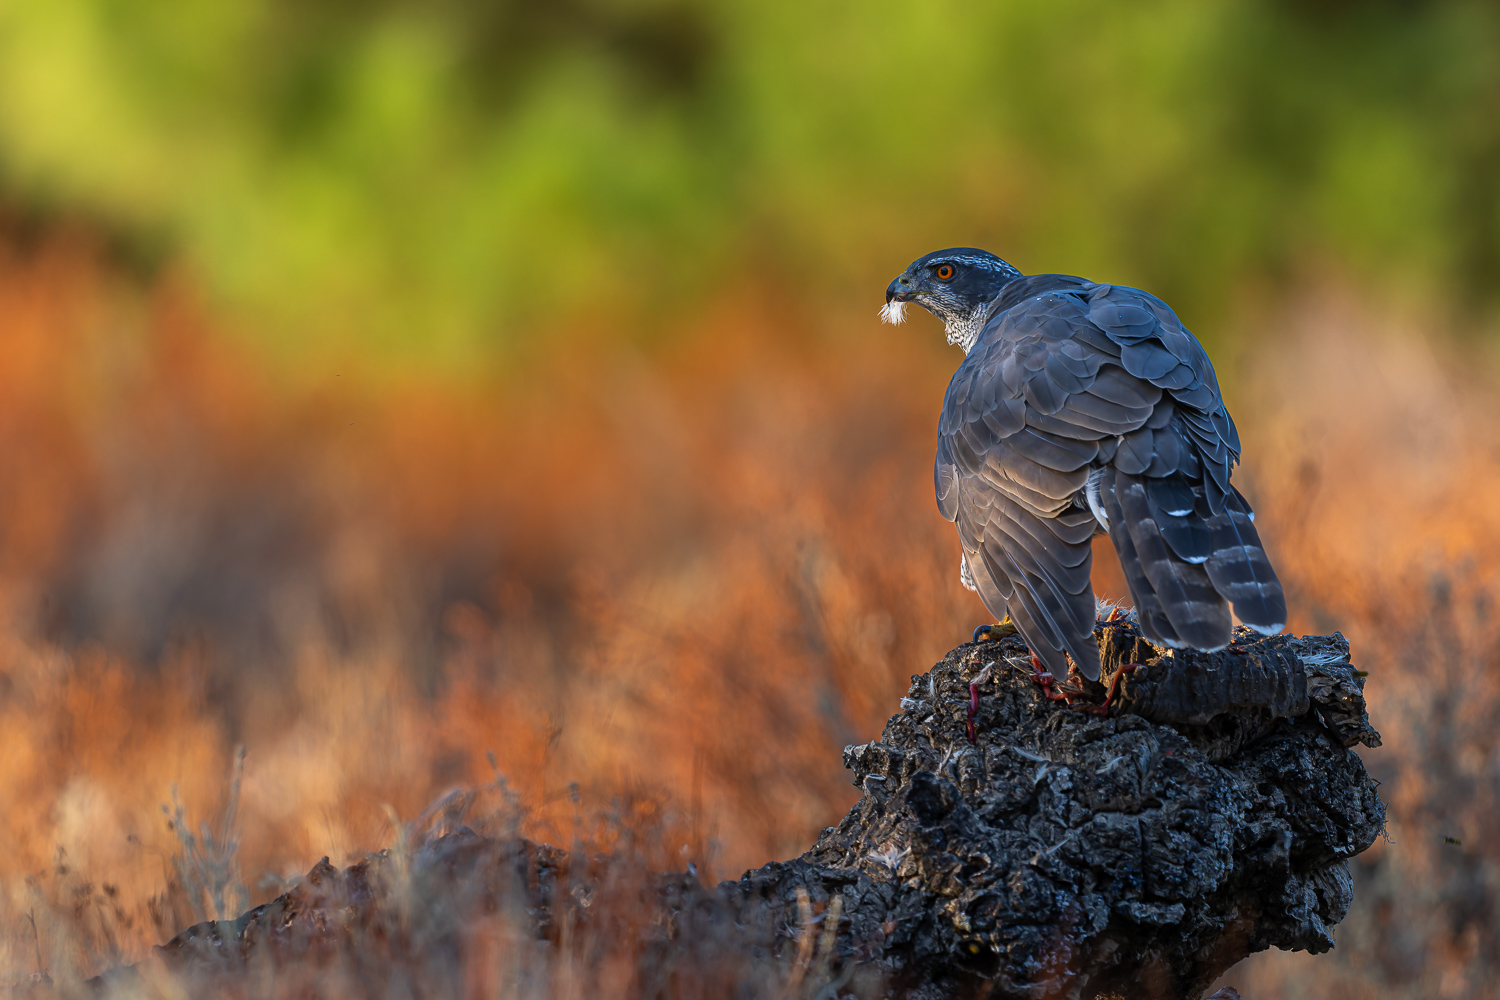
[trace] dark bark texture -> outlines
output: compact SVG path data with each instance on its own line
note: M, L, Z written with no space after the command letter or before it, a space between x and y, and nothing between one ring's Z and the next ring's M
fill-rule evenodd
M1365 712L1362 683L1342 636L1265 638L1242 630L1223 652L1162 654L1123 619L1099 630L1105 682L1117 681L1118 692L1105 714L1050 699L1033 678L1029 654L1017 637L961 645L913 683L879 740L843 751L862 799L805 854L708 889L686 874L622 880L607 858L577 858L555 849L479 836L463 828L431 841L399 862L386 852L341 872L323 863L295 890L237 920L191 927L159 951L172 967L249 968L260 953L282 962L354 951L353 942L378 941L384 951L452 955L442 968L462 969L467 914L510 912L551 948L636 934L632 962L639 995L689 995L691 983L720 983L704 995L975 997L1200 997L1214 979L1247 954L1269 947L1324 952L1352 899L1348 859L1371 845L1382 829L1385 811L1353 745L1379 746ZM439 991L462 986L429 969ZM628 911L634 930L609 924Z
M786 879L789 868L827 892L842 891L853 942L878 941L883 959L900 963L913 987L956 985L970 976L994 982L996 996L1110 995L1196 997L1234 962L1268 946L1321 952L1333 946L1330 930L1352 902L1348 859L1371 845L1383 826L1384 806L1352 745L1380 743L1364 712L1361 684L1342 636L1268 639L1242 629L1224 652L1161 655L1124 622L1100 630L1105 680L1125 666L1114 711L1103 717L1046 699L1018 638L958 647L927 675L918 676L879 741L845 750L845 760L865 794L857 806L791 867L753 872L739 883L748 895L759 879ZM971 682L978 678L974 744L966 738Z

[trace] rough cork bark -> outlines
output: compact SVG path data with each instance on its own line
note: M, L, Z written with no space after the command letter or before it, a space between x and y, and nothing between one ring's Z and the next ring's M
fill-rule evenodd
M461 828L400 860L402 893L392 894L394 858L385 852L341 872L323 862L299 888L239 919L189 928L159 951L178 970L253 968L258 955L281 964L350 951L377 939L383 948L454 956L443 968L463 967L465 914L509 912L540 942L604 940L621 912L651 915L634 959L637 993L692 993L683 984L721 976L734 995L961 997L1199 997L1213 980L1248 953L1272 947L1323 952L1352 898L1348 859L1368 847L1383 828L1384 807L1352 746L1380 744L1364 713L1363 686L1342 636L1265 638L1242 630L1223 652L1161 654L1123 620L1099 631L1106 683L1120 670L1117 698L1103 716L1049 700L1033 678L1025 648L1016 637L961 645L913 683L879 740L843 751L862 799L801 858L766 865L712 889L688 875L658 875L630 885L623 909L603 902L625 890L605 858L579 858L521 841L490 840ZM974 741L967 735L974 681ZM396 894L402 902L400 923L390 916Z
M878 742L845 750L845 760L865 794L857 806L797 862L750 874L739 883L741 893L791 877L817 882L821 892L842 891L853 942L880 941L877 952L917 988L992 979L996 996L1109 995L1193 997L1245 954L1271 947L1325 951L1352 898L1348 859L1374 842L1385 816L1374 785L1350 746L1380 743L1364 712L1362 689L1342 637L1267 639L1242 630L1226 651L1161 656L1124 623L1101 630L1105 681L1125 664L1141 664L1122 676L1116 714L1098 717L1045 699L1018 638L961 646L914 683ZM971 681L979 683L974 745L965 736Z

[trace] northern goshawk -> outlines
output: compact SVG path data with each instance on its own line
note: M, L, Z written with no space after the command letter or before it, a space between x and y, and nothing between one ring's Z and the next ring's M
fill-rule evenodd
M946 391L939 427L934 479L939 509L957 528L963 549L961 577L999 621L1008 615L1039 661L1060 679L1068 672L1067 656L1090 681L1099 678L1095 601L1091 584L1091 537L1107 531L1119 557L1144 637L1167 647L1215 650L1229 644L1232 626L1230 604L1242 623L1266 635L1280 632L1287 620L1284 593L1257 535L1251 508L1229 480L1241 446L1205 350L1163 301L1143 291L1056 274L1026 276L986 250L955 248L930 253L912 264L888 286L882 319L900 323L906 302L916 302L944 321L949 341L967 352Z

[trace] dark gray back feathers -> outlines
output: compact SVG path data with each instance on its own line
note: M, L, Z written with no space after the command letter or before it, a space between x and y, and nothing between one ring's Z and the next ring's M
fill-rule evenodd
M1231 605L1244 623L1265 632L1279 631L1286 619L1283 592L1256 533L1250 508L1229 481L1241 447L1207 355L1166 304L1145 292L1056 274L1014 279L992 305L984 330L949 384L940 423L935 475L939 508L957 527L976 587L992 615L1010 615L1033 650L1055 675L1064 675L1069 655L1087 677L1098 677L1090 540L1101 524L1088 500L1093 495L1120 558L1146 637L1168 645L1214 650L1229 643Z

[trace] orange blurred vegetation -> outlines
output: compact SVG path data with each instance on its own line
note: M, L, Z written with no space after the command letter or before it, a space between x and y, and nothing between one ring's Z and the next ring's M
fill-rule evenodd
M143 293L120 280L83 239L62 237L0 253L0 836L0 983L57 962L90 974L213 912L167 892L181 843L162 811L177 789L191 827L224 809L235 746L247 748L234 864L257 902L326 853L339 863L390 842L393 813L409 819L448 789L493 781L487 754L525 805L530 834L567 841L581 812L654 803L669 844L658 863L706 867L715 878L800 852L854 801L838 750L875 737L908 682L985 618L981 605L957 584L957 540L932 503L930 465L937 406L956 359L927 319L893 330L866 316L828 322L747 282L652 354L580 330L557 338L513 375L462 388L438 382L377 383L353 367L297 390L274 383L211 329L178 278ZM1263 955L1229 977L1247 996L1480 996L1500 962L1500 847L1484 835L1500 818L1500 670L1491 602L1500 555L1500 416L1492 357L1431 345L1412 322L1374 328L1356 299L1316 290L1270 320L1223 379L1247 447L1240 477L1290 594L1294 631L1345 630L1370 678L1372 718L1387 744L1365 756L1391 804L1390 839L1357 860L1357 901L1333 957ZM125 932L114 953L74 954L27 921L77 888L79 873L107 891ZM1102 548L1095 576L1105 596L1123 597L1113 559Z

